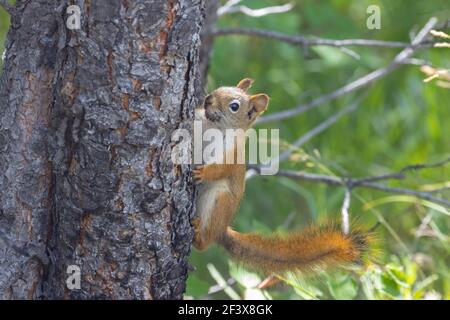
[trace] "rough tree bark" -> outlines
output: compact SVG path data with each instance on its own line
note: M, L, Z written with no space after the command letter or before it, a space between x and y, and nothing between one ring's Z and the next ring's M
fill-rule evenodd
M198 74L199 76L197 77L198 83L196 86L196 96L201 102L204 98L207 87L207 77L209 69L210 63L210 56L213 48L214 38L207 34L212 30L218 19L217 12L220 6L220 0L208 0L206 4L205 10L206 14L205 19L203 23L203 31L201 37L201 44L199 61Z
M17 0L7 39L3 73L0 84L0 227L0 299L104 298L159 299L181 298L185 288L192 233L190 222L194 212L193 203L194 192L189 167L171 163L171 133L178 128L189 128L195 104L195 78L197 74L201 27L204 19L204 0L86 0L64 1L40 0ZM65 25L67 5L79 5L81 12L81 30L68 30ZM81 290L69 290L66 286L68 265L77 265L81 270Z

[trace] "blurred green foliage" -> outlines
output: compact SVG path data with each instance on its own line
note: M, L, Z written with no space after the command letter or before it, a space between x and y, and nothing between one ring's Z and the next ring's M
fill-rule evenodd
M380 221L381 225L376 230L377 241L371 262L366 267L309 277L290 276L266 290L255 289L261 276L233 265L220 247L215 246L205 252L192 252L191 263L198 269L189 275L187 295L196 298L230 299L236 296L223 291L209 295L207 289L217 284L217 278L210 274L211 265L226 279L232 278L238 281L230 288L242 298L291 299L397 299L450 298L450 218L446 209L440 211L413 197L398 196L368 189L357 189L352 192L351 219L368 228ZM281 167L312 172L357 177L374 175L396 171L409 164L438 161L450 157L450 91L422 81L425 77L416 66L405 66L372 85L358 109L342 118L330 128L308 142ZM253 92L267 92L272 98L267 114L288 109L328 93L365 74L390 63L400 48L350 47L362 57L358 61L336 48L326 47L313 47L308 50L273 40L235 35L215 38L208 81L209 91L221 85L233 85L246 76L255 78ZM430 17L435 16L442 20L450 18L449 1L352 0L306 1L297 0L291 12L255 18L238 13L221 16L217 27L248 27L333 39L359 38L409 42L411 33L420 29ZM251 179L247 184L246 196L232 226L242 232L257 231L264 232L298 230L309 224L331 219L338 220L344 194L343 189L315 183L300 182L281 177L264 176ZM280 138L287 143L292 142L339 110L348 107L363 91L345 96L286 121L264 124L259 127L280 128ZM439 186L450 181L450 165L411 173L406 180L386 182L390 186L418 189L425 185ZM450 49L421 50L415 57L427 60L439 67L450 69ZM381 7L381 30L370 30L366 28L367 7L374 4ZM245 0L241 3L253 9L287 2L286 1ZM425 234L416 233L426 216L428 221ZM449 199L449 190L436 194Z
M234 265L221 248L214 246L202 254L194 250L190 262L197 269L188 277L187 298L233 299L242 298L265 299L397 299L450 298L450 219L447 210L412 197L396 196L369 189L357 189L352 192L351 210L353 220L368 228L380 222L376 230L378 254L374 254L369 265L328 274L322 273L313 278L287 274L278 284L263 290L255 288L264 277ZM359 109L341 119L331 127L305 144L282 167L311 172L358 177L392 172L410 164L442 160L450 157L450 90L437 87L434 83L423 83L424 76L416 66L404 66L371 86ZM276 41L246 36L217 37L214 45L208 82L209 89L224 85L235 85L241 78L250 77L256 79L252 92L266 92L272 97L268 113L287 109L332 91L375 69L389 64L399 48L352 47L362 58L355 60L338 49L329 47L314 47L307 50ZM411 31L417 31L432 16L447 20L450 16L448 0L413 1L399 0L332 0L328 1L296 0L294 9L287 13L254 18L237 13L220 17L218 27L249 27L334 39L359 38L409 42ZM246 195L233 226L241 232L256 231L264 232L298 230L311 223L338 219L344 193L342 189L321 184L300 182L280 177L265 176L252 178L247 185ZM260 127L279 128L281 140L290 143L354 100L360 92L340 98L287 121L271 123ZM438 187L450 182L450 170L448 166L414 172L405 180L387 182L391 186L419 189L428 186ZM428 60L438 67L450 69L450 49L427 49L419 52L416 57ZM373 3L381 7L381 30L366 29L367 7ZM244 0L242 4L255 8L287 3L283 0ZM4 10L0 8L0 46L2 51L9 19ZM209 296L207 291L231 280L232 285ZM449 198L449 190L435 195Z
M3 54L4 50L4 45L7 32L8 29L10 24L9 17L8 13L0 6L0 49ZM2 58L0 61L0 67L3 63L3 59Z

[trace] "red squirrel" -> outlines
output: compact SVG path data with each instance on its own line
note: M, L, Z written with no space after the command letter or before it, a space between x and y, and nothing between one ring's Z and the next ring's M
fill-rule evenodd
M255 233L240 233L231 229L229 225L238 209L245 190L245 181L246 167L245 163L231 163L219 163L202 165L193 170L194 178L198 186L198 195L196 205L197 215L193 221L195 231L194 246L199 250L205 250L215 241L226 249L234 259L248 266L266 273L279 273L287 271L306 271L313 270L319 267L332 267L354 262L359 262L368 242L367 235L357 232L345 234L336 226L320 227L312 227L302 232L295 232L284 236L275 234L266 236ZM203 129L213 128L221 130L225 134L225 129L240 129L247 130L252 127L255 121L267 108L269 101L269 96L263 93L251 95L247 92L254 81L247 78L240 81L236 87L221 87L206 96L202 107L195 110L196 121L202 121ZM234 145L224 151L223 158L230 152L235 153L230 157L236 157L238 144Z

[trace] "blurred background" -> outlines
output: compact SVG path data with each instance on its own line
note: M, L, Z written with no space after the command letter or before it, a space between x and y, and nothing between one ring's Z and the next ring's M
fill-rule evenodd
M377 241L367 265L311 277L288 275L279 278L265 290L256 287L265 277L233 264L224 250L215 245L203 254L193 250L190 263L197 269L189 275L186 298L221 299L450 299L450 215L447 207L415 197L388 193L366 188L353 189L350 207L351 221L368 229L379 224L375 230ZM369 87L341 97L288 120L260 124L257 128L279 128L281 141L281 151L286 150L292 142L356 100L362 99L358 109L341 117L337 122L299 147L281 164L282 168L336 176L363 177L395 172L410 164L438 162L450 158L450 89L438 86L435 81L426 82L419 66L405 65ZM255 79L252 92L264 92L270 95L271 101L267 115L305 103L332 91L372 71L389 64L401 48L350 46L359 56L359 60L337 48L321 46L305 48L273 40L246 36L228 35L215 38L207 81L209 91L221 85L233 85L246 76ZM231 13L219 17L216 28L253 28L332 39L348 39L357 38L407 42L434 15L442 22L450 18L449 0L410 1L400 0L334 0L328 1L296 0L291 11L259 17L251 17L241 13ZM278 176L256 176L248 181L246 195L232 227L242 232L258 231L263 233L299 230L310 224L339 219L344 196L344 188L313 182L298 181ZM448 200L450 196L450 164L409 172L405 179L384 181L384 185L423 191L439 189L434 195ZM418 52L414 57L428 61L435 67L450 69L450 48L428 48ZM368 5L378 5L381 10L381 30L369 30L366 26ZM254 8L286 4L286 1L244 0L239 4ZM10 20L4 9L0 9L0 48L1 52Z
M191 261L196 270L189 275L187 295L195 298L326 299L450 299L450 218L448 209L419 199L361 188L352 191L350 211L352 222L368 228L380 223L375 232L378 241L372 261L365 267L311 277L289 276L264 291L254 287L265 278L232 264L224 250L216 246L203 253L194 250ZM283 168L330 175L362 177L394 172L409 164L438 162L450 157L450 89L423 82L426 77L417 66L406 65L371 86L283 121L261 124L257 128L280 128L281 151L286 150L289 144L359 98L363 99L357 110L342 117L332 126L308 141L281 164ZM234 85L243 77L256 79L251 92L266 92L272 98L266 115L305 103L332 91L376 69L388 65L402 49L379 47L349 47L361 56L358 60L336 48L320 46L306 49L278 41L241 35L215 37L208 79L208 90L223 85ZM363 1L303 1L297 0L290 11L256 18L240 13L226 14L218 18L216 28L253 28L332 39L350 39L355 38L410 42L412 34L419 31L432 15L443 21L450 19L450 2L437 0L425 1ZM339 219L345 189L315 183L298 181L276 176L258 176L248 180L246 195L233 225L240 232L258 231L266 233L298 230L312 223ZM388 186L425 190L429 188L444 189L435 195L449 200L450 168L448 164L441 167L412 172L403 180L385 182ZM414 55L444 69L450 69L450 48L434 48L420 51ZM369 30L366 26L368 5L378 5L381 10L381 30ZM244 0L240 4L253 9L286 4L287 1ZM218 288L224 281L233 284L224 291Z

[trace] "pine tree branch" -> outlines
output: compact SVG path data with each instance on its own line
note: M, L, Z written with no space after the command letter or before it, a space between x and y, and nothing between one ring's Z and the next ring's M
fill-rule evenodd
M292 45L307 46L328 46L342 48L340 47L353 46L378 47L401 48L412 47L411 43L395 41L389 41L366 39L340 39L342 40L319 38L312 38L299 35L290 35L268 30L248 28L215 28L207 35L214 37L233 35L244 35L253 36L285 42ZM430 47L434 44L431 42L425 42L420 45L423 47Z
M235 13L239 12L251 17L260 17L265 16L271 14L284 13L290 11L294 6L291 2L283 5L266 7L257 9L252 9L246 6L240 5L236 5L242 1L240 0L230 0L223 6L218 9L217 14L219 17L228 14Z
M417 171L434 168L442 167L450 163L450 157L441 161L429 164L418 164L405 166L397 172L360 178L334 176L303 172L304 171L286 170L280 169L276 175L294 179L327 184L331 186L340 186L350 190L355 188L362 187L374 189L390 193L405 194L414 196L450 207L450 200L432 195L437 192L437 190L421 191L403 188L391 187L377 183L384 180L401 180L406 178L406 174L412 171ZM260 173L260 166L248 166L255 173Z

